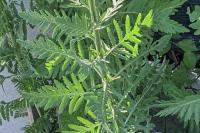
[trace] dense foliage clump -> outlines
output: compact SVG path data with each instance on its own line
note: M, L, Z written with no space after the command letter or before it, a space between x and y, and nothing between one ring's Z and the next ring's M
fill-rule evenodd
M10 115L17 117L26 115L26 109L31 107L35 115L33 124L24 128L27 133L50 133L54 132L71 133L132 133L141 132L148 133L156 131L167 132L181 132L195 133L200 132L200 98L198 90L193 88L193 84L197 82L200 72L198 61L199 59L198 43L191 38L182 38L187 34L200 35L200 5L193 8L188 7L187 14L190 23L186 26L172 19L186 0L71 0L30 0L30 10L26 9L24 5L25 1L3 0L0 3L0 71L8 70L12 75L8 77L0 75L0 82L3 87L3 82L8 78L12 79L21 95L20 98L8 103L2 101L0 105L0 120L9 120ZM38 33L34 40L27 38L28 31L32 28L36 29ZM193 78L191 74L196 74L197 78Z

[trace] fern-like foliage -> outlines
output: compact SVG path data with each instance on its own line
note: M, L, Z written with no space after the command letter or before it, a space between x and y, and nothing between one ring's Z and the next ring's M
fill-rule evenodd
M139 14L135 23L134 27L131 27L131 23L130 18L129 16L126 16L125 27L125 34L124 36L121 27L120 29L119 23L115 20L113 21L115 29L117 33L118 41L119 39L119 44L120 44L125 48L124 50L126 54L126 56L129 52L132 57L136 57L139 53L138 51L139 47L139 44L142 42L140 38L142 37L141 30L140 26L145 26L150 28L153 24L153 10L151 10L145 17L142 22L142 16L143 15Z
M172 13L172 9L167 9L163 10L157 13L157 15L155 15L155 20L154 18L155 22L154 28L156 31L160 31L162 32L174 34L177 33L182 33L189 32L189 30L185 27L177 22L171 19L170 20L170 16Z
M173 35L179 33L188 32L188 29L170 18L175 13L177 8L181 6L185 0L109 0L31 0L34 11L18 13L14 11L13 17L11 17L5 12L9 9L4 4L6 0L0 3L1 10L0 17L5 23L0 23L3 28L0 34L0 64L8 64L14 61L14 65L19 63L22 66L16 68L13 80L20 92L24 101L27 100L27 104L36 106L40 117L30 126L26 130L27 133L36 132L53 132L76 133L94 133L107 132L111 133L152 132L157 123L152 123L151 119L157 110L149 109L149 105L151 105L158 101L169 99L169 101L161 103L157 107L165 108L156 115L162 116L177 115L186 123L190 121L189 123L196 122L195 126L199 126L200 119L199 114L199 95L193 95L185 91L185 87L191 85L189 75L195 66L197 61L196 54L197 49L192 41L185 40L176 44L184 53L183 60L176 69L172 69L171 60L167 61L171 56L171 46ZM0 106L2 119L8 120L10 115L19 116L19 112L24 112L24 107L16 103L2 103ZM26 27L30 24L44 32L33 41L28 41L25 35ZM198 23L198 7L194 12L190 13L191 22ZM24 34L18 35L17 27L23 27ZM154 31L161 33L159 39L154 37ZM4 47L5 42L10 42L12 48ZM0 84L6 79L0 75ZM113 23L108 20L115 16ZM20 19L20 24L12 24ZM190 26L198 31L199 28ZM107 28L107 35L104 29ZM10 23L14 26L10 28ZM16 44L17 48L12 46ZM23 1L21 5L23 9ZM56 11L52 10L56 7ZM124 17L124 14L129 14ZM18 31L21 34L22 30Z
M61 113L64 111L67 106L68 106L69 114L71 114L79 109L80 105L84 103L86 96L93 94L89 92L85 92L85 91L79 80L77 79L75 75L71 74L73 75L71 77L73 82L69 81L68 79L64 77L63 80L65 84L64 85L56 80L54 82L55 86L52 86L48 85L44 86L37 92L33 92L27 93L29 92L23 92L22 95L26 98L30 100L28 101L35 103L40 107L44 107L45 110L47 110L54 107L58 107L58 112Z
M198 51L198 49L196 47L194 42L190 40L182 40L184 41L180 41L177 45L179 47L184 51L184 55L183 62L184 66L186 66L188 68L194 68L196 65L198 58L194 53L194 51Z
M200 6L195 6L195 9L192 13L189 8L188 10L188 14L190 18L190 21L193 23L189 26L192 28L196 30L194 34L196 35L200 35Z
M37 40L33 41L29 41L17 40L18 43L22 45L21 46L30 51L30 52L34 58L41 59L45 59L46 61L45 66L49 73L50 74L46 77L54 77L59 76L60 79L64 74L68 74L74 71L78 66L81 67L80 72L87 75L87 71L88 73L94 63L98 62L98 60L91 62L90 61L86 59L82 59L76 55L76 51L73 47L69 49L67 49L65 48L63 43L62 43L59 45L58 45L53 41L49 39L40 38ZM83 53L82 49L79 47L78 49L79 53L77 53L81 56L84 56Z
M152 29L155 31L161 31L161 32L173 34L178 33L188 32L189 30L181 24L171 19L171 15L175 15L174 14L177 10L177 8L181 7L181 5L187 0L164 0L166 1L156 0L149 1L147 0L136 0L132 1L127 1L127 6L126 4L127 9L126 10L131 13L139 12L145 14L150 10L153 9L154 11L154 24ZM138 6L133 6L133 5L137 5Z
M161 116L178 115L179 118L185 122L187 122L191 120L194 120L197 126L199 126L200 118L200 105L199 107L200 101L200 96L198 95L194 95L190 96L186 96L185 98L181 99L177 99L173 101L167 102L165 102L159 105L159 107L164 107L165 109L160 111L157 115L157 116Z
M13 116L17 118L17 117L21 117L21 114L23 117L24 113L27 114L26 111L26 101L20 98L10 102L1 102L0 105L0 115L1 113L0 121L0 125L2 124L2 120L4 120L9 121L11 116L12 118Z
M2 36L6 32L10 31L11 25L10 18L11 20L11 15L9 9L5 0L2 0L0 3L0 11L1 9L0 16L0 25L2 28L0 30L0 36Z
M25 127L24 130L25 128L25 133L48 133L52 131L50 131L51 127L51 124L49 120L49 117L45 116L42 116L36 120L35 121L32 125L28 126Z
M28 50L30 50L30 52L33 56L35 58L41 59L45 59L50 60L55 58L56 57L60 56L64 56L68 55L65 50L61 48L52 41L48 39L44 40L46 39L41 38L35 41L36 42L32 41L26 41L18 40L18 44L19 42L22 46Z
M86 16L78 16L77 14L72 17L68 17L63 10L61 13L63 14L61 16L60 13L59 13L55 11L54 15L53 15L46 11L42 11L42 10L38 12L34 11L33 11L25 13L25 12L20 13L19 15L29 23L33 25L36 25L39 29L45 33L52 33L52 36L53 38L58 37L58 38L62 36L63 35L67 35L68 37L69 38L74 37L78 37L87 36L88 32L90 32L90 27L91 25Z
M70 131L64 131L61 133L89 133L87 132L92 133L100 133L100 124L98 123L94 123L86 119L81 117L77 117L77 119L81 124L82 125L68 124L68 127L72 130Z
M26 49L29 50L33 57L39 59L46 59L46 67L49 72L49 75L55 77L58 75L56 74L60 74L60 76L67 70L65 69L69 69L69 62L73 62L72 63L76 60L78 60L78 58L74 52L72 51L74 50L67 50L62 47L59 46L51 40L41 38L35 41L26 41L18 40L18 43ZM71 66L70 66L71 68L73 67Z

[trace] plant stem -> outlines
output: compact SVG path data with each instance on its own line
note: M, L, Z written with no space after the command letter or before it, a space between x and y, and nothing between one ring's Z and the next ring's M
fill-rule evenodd
M97 27L97 26L99 22L99 17L97 11L96 4L96 0L88 0L90 9L90 13L93 24L94 25L93 29L94 35L95 45L97 52L97 56L99 59L102 55L103 57L102 50L102 45L100 36L100 32L98 28ZM111 133L112 132L109 128L106 122L106 113L105 109L106 99L107 87L107 83L105 79L104 81L104 76L100 74L98 75L101 77L103 86L103 99L101 108L102 108L103 121L103 125L106 130Z
M105 115L105 108L106 94L107 88L107 84L105 80L102 80L103 88L103 93L102 104L102 108L101 106L102 110L103 120L106 120ZM104 122L105 124L105 121Z
M131 110L125 122L125 127L126 125L129 121L129 120L133 114L135 110L138 105L143 99L149 91L151 88L153 84L152 82L149 86L146 87L148 88L146 88L144 93L143 93L141 97L136 103Z
M112 78L115 79L119 76L120 76L121 73L125 70L131 65L140 59L147 55L152 51L156 50L160 45L157 45L153 47L141 54L129 62L122 68L121 68L117 74Z
M103 93L102 104L101 108L102 108L103 124L104 128L106 129L107 133L113 133L109 127L106 121L107 117L106 119L106 109L105 108L107 99L106 101L107 86L107 82L106 79L104 79L102 80L103 88Z
M101 45L102 47L101 42L101 41L99 29L96 29L97 24L98 26L99 19L96 6L96 2L95 1L97 0L89 0L90 13L92 21L94 25L93 29L94 35L95 45L97 52L97 56L99 56L99 58L102 54Z

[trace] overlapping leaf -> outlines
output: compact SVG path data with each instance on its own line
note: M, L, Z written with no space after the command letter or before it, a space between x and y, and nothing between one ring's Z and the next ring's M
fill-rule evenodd
M195 120L197 126L198 124L199 126L200 118L200 100L200 96L198 95L194 96L193 94L192 96L188 96L182 99L179 99L172 101L160 104L159 106L162 107L164 107L164 110L161 110L157 115L157 116L161 116L178 115L178 117L185 121L183 122L188 122L190 120Z
M118 37L119 43L120 44L126 49L125 52L126 53L130 52L132 57L136 57L139 53L138 52L139 45L141 42L141 38L142 36L140 26L145 26L149 28L153 25L153 10L151 10L145 17L143 21L142 20L142 16L140 13L138 16L135 23L134 27L131 27L131 23L130 18L127 14L125 24L125 29L126 31L124 36L121 27L120 29L119 23L115 20L113 21L116 32Z
M53 15L46 11L42 11L42 10L38 12L34 11L28 12L23 12L19 15L29 23L33 25L36 25L39 29L45 33L47 33L51 32L53 38L58 37L58 38L62 36L63 35L67 35L69 38L74 37L79 37L86 36L90 31L90 23L87 18L86 16L81 16L81 17L76 14L76 15L72 17L68 17L65 13L66 12L62 11L62 15L59 13L55 11L55 14Z
M166 33L170 33L173 34L178 33L182 33L189 32L189 30L181 24L180 24L177 22L171 19L170 20L170 16L173 12L171 11L174 11L170 8L168 9L162 10L156 14L154 20L155 20L155 24L153 28L154 30L159 31Z
M26 41L18 40L18 43L22 46L28 50L30 50L30 52L34 58L41 59L46 59L46 67L48 70L50 75L55 75L52 77L56 76L60 71L60 76L62 76L62 75L69 66L69 62L75 63L75 60L78 58L75 53L71 50L67 50L62 48L52 41L48 39L39 38L38 40L34 41Z
M72 74L71 79L72 77L73 82L69 81L68 79L64 77L63 79L65 84L63 84L59 82L56 80L54 82L55 86L48 85L44 86L37 92L29 92L31 93L26 92L22 92L22 95L31 102L35 103L40 107L44 107L45 110L55 107L58 107L58 112L61 113L65 110L66 107L68 107L69 114L71 114L79 109L79 108L85 100L85 96L88 95L93 94L89 92L85 92L85 91L79 80L77 79L75 75Z
M194 11L192 13L188 8L188 14L190 18L190 21L193 23L189 25L191 26L190 27L196 30L194 34L196 35L200 35L200 6L196 6Z
M78 121L82 124L81 125L69 124L68 127L73 131L64 131L61 133L100 133L100 124L98 123L93 123L90 121L86 119L81 117L77 117Z

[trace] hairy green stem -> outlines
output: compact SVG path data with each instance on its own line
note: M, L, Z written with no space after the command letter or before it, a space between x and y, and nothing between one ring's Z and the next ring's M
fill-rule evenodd
M102 110L103 120L107 120L106 119L105 114L105 108L106 94L107 88L107 84L105 80L102 80L103 88L103 93L102 104L102 108L101 106ZM105 121L103 122L106 123Z
M100 36L100 32L98 28L97 27L99 22L99 18L96 6L96 0L88 0L90 9L90 13L91 17L94 27L93 26L94 37L94 41L97 52L97 57L99 58L103 55L102 52L102 45ZM98 72L98 70L96 70L100 77L101 77L102 80L103 90L102 107L101 105L102 110L103 120L103 125L106 130L111 133L112 132L109 128L106 122L106 111L105 109L107 88L107 83L105 79L104 81L104 76L99 73Z
M107 99L106 101L107 86L107 83L105 79L102 80L103 88L103 93L102 104L101 108L102 108L103 124L104 127L108 133L113 133L109 127L106 121L107 117L106 119L106 109L105 108Z

